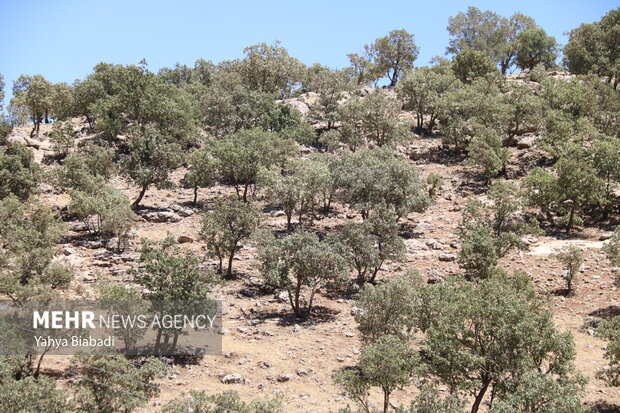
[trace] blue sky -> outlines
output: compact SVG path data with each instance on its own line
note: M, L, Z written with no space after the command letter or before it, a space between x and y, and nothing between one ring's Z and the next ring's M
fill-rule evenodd
M347 66L346 54L360 51L364 45L394 29L404 28L415 36L421 52L416 65L424 65L434 56L444 54L448 42L447 19L471 5L507 16L519 11L531 16L551 35L561 43L566 43L564 33L584 22L596 21L609 10L618 6L617 0L568 0L558 1L524 0L509 2L487 1L442 1L438 0L412 1L318 0L301 2L276 0L226 1L93 0L57 1L0 0L0 71L5 77L7 93L20 74L41 74L53 82L68 81L85 77L98 62L136 63L145 57L152 71L178 62L190 65L199 57L216 62L241 57L243 48L252 44L280 40L290 53L307 64L318 62L334 67Z

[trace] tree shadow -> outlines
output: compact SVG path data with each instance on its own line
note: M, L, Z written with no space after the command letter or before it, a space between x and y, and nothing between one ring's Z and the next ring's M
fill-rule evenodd
M595 402L591 404L591 408L590 412L593 413L620 413L620 405L616 404L609 403L605 401L600 400Z
M306 327L335 321L339 311L322 306L313 306L310 316L304 319L295 316L290 309L283 311L269 311L259 312L254 315L254 319L258 319L261 323L271 319L278 319L277 326L294 326L295 324Z
M589 313L588 315L599 318L606 321L611 319L619 315L620 315L620 307L615 305L610 306L598 309Z

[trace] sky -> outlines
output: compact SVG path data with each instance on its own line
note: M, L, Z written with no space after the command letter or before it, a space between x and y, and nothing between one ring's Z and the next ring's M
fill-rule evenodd
M415 65L425 65L433 56L444 55L449 38L446 28L449 17L472 6L508 17L518 11L530 16L561 44L567 43L565 33L581 24L598 20L608 11L618 6L618 0L522 0L509 2L491 1L393 0L389 1L345 0L312 0L301 2L278 0L181 0L171 1L149 0L53 0L0 0L0 73L4 75L8 102L13 81L21 74L41 74L53 82L70 82L86 77L98 62L130 64L146 59L152 72L177 63L192 65L199 57L216 62L243 57L242 48L256 43L280 40L289 53L307 64L318 62L328 66L341 68L348 65L347 53L362 52L364 45L394 29L404 29L413 34L421 52Z

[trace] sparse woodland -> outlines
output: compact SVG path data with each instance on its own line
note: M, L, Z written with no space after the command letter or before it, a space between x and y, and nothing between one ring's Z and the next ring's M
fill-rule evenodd
M620 297L615 283L620 271L620 30L620 8L609 11L600 21L573 28L563 48L527 15L503 16L471 7L449 19L447 54L424 67L416 63L419 50L413 33L396 29L349 55L350 65L343 69L301 63L278 42L248 46L242 59L216 63L204 60L151 72L145 60L134 65L97 64L88 76L71 84L50 82L41 75L22 75L13 82L11 103L0 111L0 295L15 302L54 298L196 300L210 297L224 300L224 354L184 363L173 359L88 356L3 356L0 360L0 412L266 412L535 413L611 412L620 410ZM8 86L0 76L0 103Z

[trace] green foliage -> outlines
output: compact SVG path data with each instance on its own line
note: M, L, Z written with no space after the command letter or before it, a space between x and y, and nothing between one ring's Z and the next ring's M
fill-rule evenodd
M72 384L78 391L76 398L78 411L107 413L112 412L131 412L140 407L146 405L149 399L160 394L159 386L152 383L155 379L163 376L167 370L167 366L155 358L146 359L138 365L122 356L110 357L92 355L90 356L78 356L73 360L71 369L77 376Z
M287 229L291 230L291 222L293 214L297 214L301 226L303 216L311 211L322 202L324 206L333 191L333 177L328 165L317 157L307 160L298 160L292 161L290 166L284 173L277 167L261 170L258 177L259 185L264 188L267 196L271 203L281 206L287 218Z
M397 410L398 413L462 413L464 403L455 396L451 394L442 398L436 389L428 386L424 386L414 400L409 408Z
M604 188L603 181L597 176L597 172L584 157L584 153L578 152L561 158L554 166L554 173L538 168L534 169L524 180L524 185L527 190L528 198L530 205L538 206L551 223L553 212L563 219L566 230L570 231L579 218L579 212L590 206L598 204L603 194Z
M609 340L606 348L605 357L610 365L602 369L597 373L597 377L605 381L611 386L617 387L620 386L620 317L616 316L610 320L602 323L597 330L597 334L603 338Z
M184 145L195 136L195 125L197 117L197 112L188 92L171 85L165 83L147 69L146 62L142 61L139 65L132 65L124 66L120 65L100 64L95 67L94 72L89 79L99 81L103 86L106 96L89 105L89 109L96 119L96 128L101 137L110 141L116 141L120 135L125 135L138 129L141 134L146 134L146 130L150 128L156 128L159 134L169 137L178 144Z
M430 321L430 325L422 342L429 372L449 387L451 393L473 396L472 412L477 412L486 394L494 394L490 408L496 403L514 400L515 395L532 390L532 374L536 374L549 385L555 386L556 392L546 395L554 399L554 403L562 403L562 397L567 394L578 395L568 400L579 403L578 397L583 391L584 379L574 372L575 349L570 333L560 333L555 329L551 313L542 307L531 282L527 274L517 273L513 279L503 276L494 276L474 284L461 281L453 284L435 286L441 291L436 297L440 301L434 305L438 310Z
M228 261L226 273L226 277L232 277L232 263L235 255L242 247L241 242L249 237L259 224L259 214L251 204L234 199L223 199L217 200L213 210L204 215L202 225L201 234L206 242L209 256L219 259L219 272L222 273L223 269L223 261L226 257Z
M516 186L507 182L498 181L489 188L488 195L493 204L489 205L477 199L469 199L462 217L460 228L457 232L461 241L461 250L459 254L459 263L466 271L468 275L482 278L486 278L498 271L496 266L498 259L504 256L513 248L524 249L525 245L522 240L522 236L528 233L536 232L538 223L526 221L521 215L523 211L523 203L521 193Z
M234 185L239 198L247 201L249 188L255 184L261 168L276 166L283 166L288 158L294 153L296 149L292 141L278 139L276 133L255 129L242 130L234 134L228 135L223 139L213 142L210 150L216 161L218 176L222 182Z
M491 11L482 11L475 7L470 6L466 13L461 12L449 19L448 31L451 37L447 51L454 54L464 50L471 49L481 52L493 59L496 64L500 66L501 73L505 74L514 64L517 53L517 39L521 32L537 27L533 19L520 13L515 13L509 18L502 17Z
M336 70L332 70L319 64L315 64L307 70L306 78L304 81L304 88L310 91L316 92L319 96L315 103L310 105L309 119L314 124L323 122L325 125L325 130L332 130L340 119L340 102L346 97L345 93L351 89L348 78L345 72Z
M567 290L569 295L573 293L573 289L574 283L579 273L583 260L582 250L578 247L572 244L569 244L562 248L556 249L554 256L564 267L563 277L567 284Z
M335 379L354 400L360 400L359 394L363 392L364 387L370 388L379 387L383 394L383 412L387 413L390 405L390 395L397 389L407 386L411 378L417 373L418 367L421 363L418 354L408 345L393 335L384 335L373 343L363 348L360 357L358 364L354 370L342 370L336 375ZM368 411L368 404L366 403L360 406Z
M495 62L487 55L483 52L472 49L466 49L456 54L452 68L456 77L464 83L470 83L474 80L480 78L490 78L496 75L498 72Z
M593 73L600 76L607 76L615 88L620 82L620 51L617 40L620 29L620 9L616 8L611 10L597 22L590 24L583 24L569 33L569 40L564 49L565 63L571 73L582 74Z
M544 29L540 28L530 28L519 33L516 39L517 54L516 57L516 65L521 69L527 69L531 71L536 65L541 64L547 69L553 67L557 58L557 50L558 46L554 37L547 35Z
M162 132L153 125L148 125L143 129L133 129L128 145L128 153L121 161L121 173L128 178L140 188L140 193L131 206L137 210L144 195L150 186L154 185L159 189L167 188L172 186L169 177L170 172L179 166L182 160L182 147L173 137Z
M374 283L378 272L385 261L404 261L406 249L403 241L398 234L399 226L392 212L381 207L367 219L360 223L352 222L346 223L338 237L346 251L345 256L351 268L358 272L356 281L360 287L367 282Z
M102 185L113 175L116 169L114 162L114 152L112 148L105 147L94 144L90 144L80 147L76 152L70 154L65 158L62 166L53 171L54 184L63 189L69 189L90 192Z
M52 262L53 258L60 252L55 248L62 234L63 226L54 216L49 208L39 204L28 205L24 204L15 197L11 196L0 201L0 265L0 292L18 303L31 299L44 299L53 297L55 290L67 287L73 276L71 269L56 262Z
M414 35L410 34L402 28L401 30L392 30L387 36L376 39L374 43L366 48L375 66L377 72L387 76L390 81L390 86L395 86L405 73L413 68L413 63L417 58L419 52L419 48L415 43Z
M612 236L607 243L603 246L603 250L608 258L614 266L620 266L620 228L616 228Z
M426 323L420 320L426 316L420 310L423 299L417 286L421 281L417 275L413 278L404 276L393 277L377 285L365 284L356 298L355 307L359 308L355 316L363 341L368 342L373 342L385 335L393 335L405 339L419 327Z
M32 150L20 144L12 144L0 153L0 200L12 195L24 200L27 199L36 189L43 176L43 172L38 163L35 162Z
M431 203L415 168L404 159L400 158L387 149L376 148L378 149L366 149L353 153L344 153L335 173L337 185L341 190L344 201L361 212L363 219L367 218L371 212L381 206L387 206L393 209L398 218L403 217L412 211L421 212Z
M340 109L341 124L339 131L342 136L342 140L351 150L355 150L367 143L378 147L398 143L404 140L408 135L409 126L400 119L402 103L383 89L375 89L363 99L356 96L349 99Z
M506 115L508 111L497 83L488 79L477 79L471 83L444 93L441 99L439 120L442 122L444 135L442 139L444 145L453 147L457 153L463 150L475 131L485 128L490 128L500 132L505 124Z
M106 97L106 93L103 84L98 80L91 78L87 78L83 81L77 80L73 85L73 105L72 114L75 116L84 116L89 126L90 131L93 132L96 120L95 114L93 110L93 106L98 100Z
M208 395L203 391L190 391L189 394L185 394L178 398L167 403L162 409L162 413L185 413L189 411L197 413L219 413L224 412L247 413L278 413L283 411L282 401L278 398L259 400L253 400L248 403L242 401L236 391L228 391L212 395Z
M250 89L283 98L288 97L297 84L300 82L303 74L304 65L298 60L290 56L285 48L281 46L279 40L270 45L262 43L246 47L243 51L246 57L240 61L235 69L239 72L243 84Z
M266 283L270 286L287 291L290 304L295 315L300 318L307 318L311 313L316 292L322 287L336 285L342 281L346 275L346 263L341 254L341 247L334 242L322 241L313 233L303 230L297 230L285 238L278 239L267 233L260 236L259 243L259 250L258 259L261 272L265 278Z
M526 133L533 133L538 132L541 127L541 119L543 115L543 101L534 93L535 91L528 85L523 85L517 83L509 85L503 97L505 105L506 113L505 124L502 128L510 141L515 136L522 135Z
M428 186L428 196L431 198L435 197L438 189L441 188L441 187L443 183L443 179L441 175L434 173L430 173L427 177L426 182Z
M50 140L52 143L54 152L60 156L66 156L75 143L75 133L71 121L64 122L54 122L52 129L49 135Z
M8 412L24 413L28 412L39 413L62 413L70 411L71 406L67 401L64 392L57 388L53 379L41 376L37 377L30 376L22 377L20 373L21 367L15 364L16 358L4 356L0 362L0 410Z
M445 93L459 86L458 83L452 72L444 72L435 67L431 68L425 67L420 67L405 75L405 77L399 82L396 90L399 98L403 103L403 109L414 112L416 116L416 125L418 129L422 129L425 123L430 133L435 125L440 108L441 96Z
M360 55L356 53L348 54L347 57L349 58L350 66L345 69L347 73L356 86L362 86L372 82L376 82L378 78L382 76L383 73L378 73L379 69L372 60L370 45L366 45L364 55Z
M103 183L99 183L91 186L82 190L78 189L71 192L71 201L68 207L69 214L81 220L85 225L88 230L95 234L102 234L110 238L116 238L117 243L116 248L119 252L125 249L128 239L128 235L134 224L134 214L131 208L129 199L120 191Z
M217 173L217 165L208 147L205 147L190 154L190 164L189 169L183 179L183 184L188 187L193 189L194 196L193 201L194 205L197 201L198 193L198 189L208 187L214 184Z
M508 160L508 154L507 149L503 148L502 141L499 135L492 129L485 128L475 133L468 147L468 152L472 163L482 168L487 182L493 177L505 171Z
M178 249L172 247L174 241L169 238L159 245L154 245L147 241L143 241L143 246L140 252L140 265L136 270L139 284L148 291L145 295L147 299L154 301L196 301L205 300L213 282L213 277L201 267L199 258L190 252L184 255L179 253Z
M39 132L41 122L48 121L52 105L53 91L52 84L41 75L28 76L22 75L14 82L13 89L13 97L10 104L10 110L17 111L22 111L28 115L33 126L30 137L32 137Z

